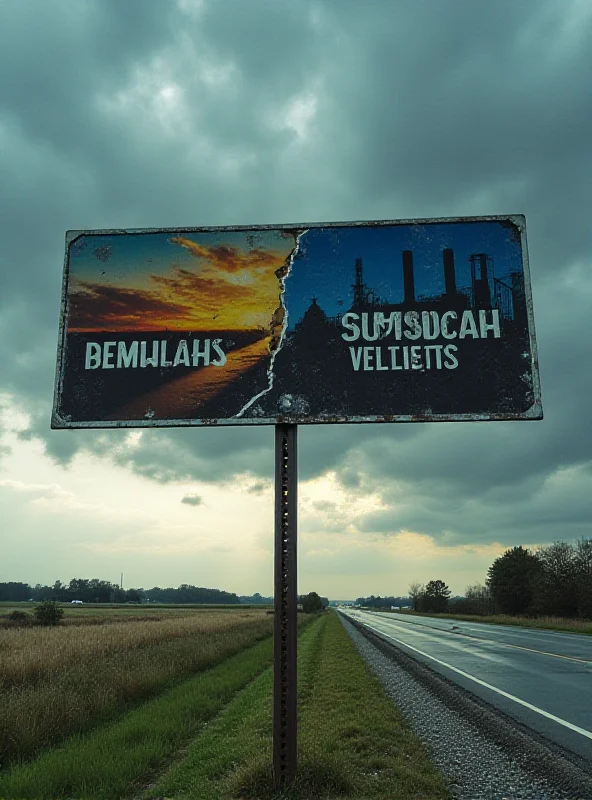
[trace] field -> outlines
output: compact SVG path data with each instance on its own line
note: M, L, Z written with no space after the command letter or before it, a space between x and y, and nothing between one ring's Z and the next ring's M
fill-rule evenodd
M69 610L67 624L56 628L0 629L0 745L1 751L0 798L139 800L151 798L272 798L271 753L272 615L266 610L238 608L124 608L89 612L84 626L79 608ZM447 799L445 783L365 665L333 612L316 616L299 614L299 773L296 785L281 797L407 798Z
M60 604L64 612L63 625L83 625L111 623L115 621L125 622L150 621L155 621L176 616L186 616L199 610L207 611L226 610L244 611L253 609L258 611L271 610L272 606L258 605L215 605L209 604L205 606L176 604L172 605L158 604L151 605L125 604L93 604L73 605L66 603ZM40 603L32 602L0 602L0 629L8 626L8 615L13 611L23 612L32 615L34 608Z
M80 733L117 716L124 710L167 688L180 679L213 666L244 648L272 634L272 617L263 610L232 610L158 609L147 615L141 606L128 613L116 609L111 617L105 609L88 615L88 624L82 624L81 609L73 609L68 616L75 623L56 627L0 629L0 763L5 764L31 757L44 748L76 733ZM95 624L98 617L103 624Z

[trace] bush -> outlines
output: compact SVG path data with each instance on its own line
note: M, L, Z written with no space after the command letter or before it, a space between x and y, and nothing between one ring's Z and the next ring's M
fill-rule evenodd
M25 612L17 610L15 610L9 613L7 617L9 624L13 627L24 627L31 626L34 622L33 617L29 614Z
M301 600L302 606L304 613L308 614L313 613L319 613L323 607L321 599L319 595L315 592L312 592L307 595L302 596Z
M45 601L34 609L35 620L39 625L48 626L58 625L64 616L64 610L54 601Z

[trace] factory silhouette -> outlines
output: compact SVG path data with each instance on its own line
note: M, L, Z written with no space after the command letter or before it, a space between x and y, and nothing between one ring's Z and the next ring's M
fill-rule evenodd
M434 296L416 295L413 256L413 252L409 250L402 251L403 299L398 304L380 297L376 291L365 284L363 276L363 259L359 257L355 259L352 301L348 310L359 313L379 310L384 312L417 310L454 311L460 314L465 310L485 310L498 309L503 327L527 331L527 311L523 277L520 272L514 271L504 280L494 276L493 259L484 253L472 254L469 259L470 265L471 282L469 287L458 288L455 273L454 251L447 247L443 252L443 266L445 290L442 294ZM346 310L335 316L326 315L314 296L310 306L295 326L295 333L313 333L315 328L325 328L341 325L341 319Z
M513 271L503 278L496 277L492 258L483 252L470 255L470 284L462 287L457 286L454 251L449 248L443 250L444 292L429 295L417 293L412 250L402 251L402 297L386 298L364 282L363 257L355 258L349 303L340 302L339 314L327 315L315 296L294 327L287 330L283 344L275 359L273 388L262 400L263 411L275 414L282 395L297 388L293 411L325 418L348 416L437 415L473 414L484 417L491 413L512 415L525 412L533 403L533 389L530 379L530 347L527 306L522 272ZM465 311L491 313L494 308L499 314L500 337L453 339L459 367L452 369L429 369L397 371L366 371L352 367L351 343L343 340L343 316L349 312L360 315L379 311L383 313L417 311L456 312L459 320ZM428 344L451 344L448 339L440 337ZM404 340L399 345L411 345L416 343ZM372 345L381 345L381 335ZM363 340L354 345L367 345Z

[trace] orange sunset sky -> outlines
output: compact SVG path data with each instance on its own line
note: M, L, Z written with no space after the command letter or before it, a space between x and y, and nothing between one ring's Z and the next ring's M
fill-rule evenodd
M208 331L264 329L268 332L275 311L280 305L281 273L295 246L294 234L276 231L175 234L160 233L100 235L82 235L70 247L68 297L68 331L73 332L110 331L126 332L172 330L203 330Z

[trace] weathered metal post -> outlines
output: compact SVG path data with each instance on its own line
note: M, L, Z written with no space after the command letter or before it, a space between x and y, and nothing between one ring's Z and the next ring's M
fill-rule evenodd
M275 429L275 505L274 656L273 748L273 760L274 782L278 789L295 779L297 763L297 426L293 424L276 424Z

